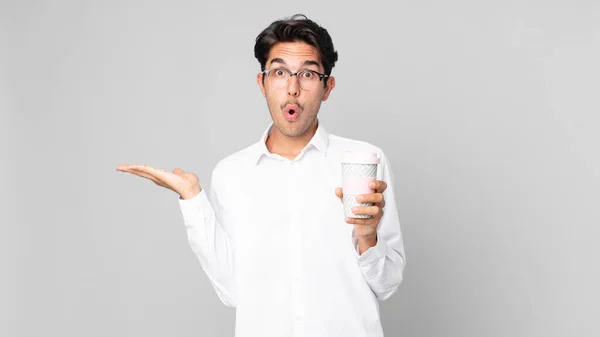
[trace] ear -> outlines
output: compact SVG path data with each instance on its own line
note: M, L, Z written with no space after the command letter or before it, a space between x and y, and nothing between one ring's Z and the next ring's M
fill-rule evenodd
M264 86L262 81L263 75L263 73L258 73L257 76L256 80L258 85L259 85L261 92L263 97L265 97L265 93Z
M335 77L332 76L327 79L327 85L326 85L322 100L322 101L326 101L328 98L331 92L335 86Z

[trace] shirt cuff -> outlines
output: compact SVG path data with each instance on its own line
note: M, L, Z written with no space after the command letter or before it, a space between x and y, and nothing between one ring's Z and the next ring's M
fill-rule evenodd
M384 241L378 233L377 236L377 242L375 246L371 247L362 253L362 255L359 255L358 243L358 239L354 230L352 232L352 239L353 243L357 256L357 260L360 266L367 266L375 262L381 258L386 256L387 252L387 246Z
M203 217L207 212L207 211L212 209L210 202L208 199L207 194L203 189L197 195L190 199L184 199L179 196L178 199L179 204L184 217L185 218L192 218L200 213Z

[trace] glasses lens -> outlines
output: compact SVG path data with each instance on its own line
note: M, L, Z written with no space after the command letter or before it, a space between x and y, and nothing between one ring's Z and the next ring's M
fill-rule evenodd
M289 77L289 72L284 69L278 68L271 70L268 74L268 79L273 86L279 88L285 87L287 84Z
M296 75L299 84L301 88L308 91L316 89L319 86L320 80L319 76L316 72L308 70L300 70ZM269 82L273 87L280 88L286 87L288 85L290 77L290 73L287 69L281 68L276 68L269 71L267 77Z
M306 70L308 71L300 71L297 75L299 82L300 86L305 90L312 90L316 88L319 84L320 81L317 73L310 71Z

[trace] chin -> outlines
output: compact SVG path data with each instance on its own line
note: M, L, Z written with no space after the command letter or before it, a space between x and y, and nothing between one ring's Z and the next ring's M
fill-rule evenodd
M307 128L303 128L303 125L296 124L289 126L291 125L286 125L287 121L283 121L284 125L275 125L281 134L282 134L288 137L297 137L303 135L306 131Z

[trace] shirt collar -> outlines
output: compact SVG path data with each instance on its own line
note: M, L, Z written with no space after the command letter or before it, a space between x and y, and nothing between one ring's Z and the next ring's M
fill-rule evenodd
M324 157L327 151L328 145L328 134L322 125L320 121L318 121L317 129L315 133L312 138L306 146L302 151L304 151L312 146L316 148ZM263 133L260 139L257 143L257 151L255 151L250 159L251 159L252 164L256 165L262 157L263 155L267 155L271 154L268 150L266 145L266 141L268 137L272 132L274 125L272 121Z

